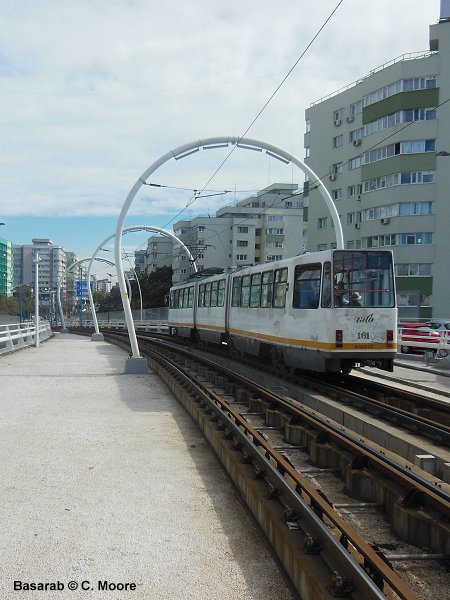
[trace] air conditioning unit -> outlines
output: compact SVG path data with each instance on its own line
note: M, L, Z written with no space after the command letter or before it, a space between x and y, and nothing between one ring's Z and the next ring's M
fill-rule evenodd
M331 173L329 176L329 180L332 181L336 180L336 173Z
M346 119L347 123L350 123L354 121L354 116L350 115L349 117L348 115Z
M341 119L335 119L334 122L334 126L338 126L341 125L341 121L342 123Z
M390 223L390 218L381 218L381 224L386 225Z
M360 229L360 223L355 223L355 229Z
M362 142L361 139L357 139L353 140L353 146L360 146Z

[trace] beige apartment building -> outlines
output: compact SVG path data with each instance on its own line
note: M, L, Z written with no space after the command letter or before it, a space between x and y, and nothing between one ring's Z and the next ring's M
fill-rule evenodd
M438 22L430 26L430 52L401 56L373 70L365 77L314 103L306 110L305 161L327 186L340 214L346 248L389 248L394 253L399 314L401 318L450 317L448 280L450 249L450 1L441 3L441 16ZM308 251L315 251L333 247L336 239L330 215L314 183L310 181L308 216Z

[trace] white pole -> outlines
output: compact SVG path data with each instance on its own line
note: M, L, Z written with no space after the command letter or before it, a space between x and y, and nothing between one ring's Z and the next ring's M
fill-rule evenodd
M36 251L35 256L35 320L35 346L39 348L39 262L40 260L39 255Z

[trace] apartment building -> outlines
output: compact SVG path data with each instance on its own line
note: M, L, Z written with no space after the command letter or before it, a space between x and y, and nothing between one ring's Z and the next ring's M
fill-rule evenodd
M191 220L178 221L174 226L174 234L190 249L199 270L215 267L225 269L233 267L269 262L300 254L306 250L307 229L303 220L303 195L299 193L297 184L289 184L275 183L252 196L235 204L223 207L217 211L214 217L206 216L199 216ZM172 265L174 282L185 279L194 271L185 252L174 243Z
M325 182L340 215L346 248L387 248L393 250L396 267L396 283L400 318L449 317L447 277L450 254L450 201L450 69L450 1L441 3L441 16L438 22L430 26L430 52L401 56L376 69L344 89L314 103L306 110L305 163ZM330 214L314 183L310 181L308 217L308 250L315 251L334 247L336 240Z
M158 268L172 265L172 260L173 248L172 237L155 235L148 238L147 247L145 250L139 250L135 252L135 269L137 273L149 273Z
M0 294L8 296L12 295L13 283L13 265L12 242L0 237Z
M35 261L36 253L39 257L39 293L40 311L42 315L48 318L54 318L56 311L55 291L59 283L64 290L65 286L66 258L66 253L62 247L54 245L50 239L42 239L35 238L30 245L13 245L14 275L13 277L14 285L29 285L34 287L35 283Z

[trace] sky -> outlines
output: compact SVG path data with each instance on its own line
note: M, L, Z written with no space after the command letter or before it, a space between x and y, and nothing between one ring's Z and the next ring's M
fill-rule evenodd
M404 53L429 51L429 26L439 19L440 0L376 0L368 3L355 0L230 0L226 2L195 0L163 3L145 0L2 0L0 10L0 223L0 236L17 244L30 244L33 238L48 238L84 259L90 257L101 242L115 232L119 214L130 191L148 167L174 149L194 141L219 136L247 136L277 146L303 159L304 111L313 102L345 86ZM163 187L141 185L128 211L124 226L172 227L179 220L213 213L223 205L232 204L275 182L298 183L302 188L303 173L262 153L226 149L202 150L180 161L168 160L146 181ZM149 232L128 233L122 244L127 252L145 248Z

